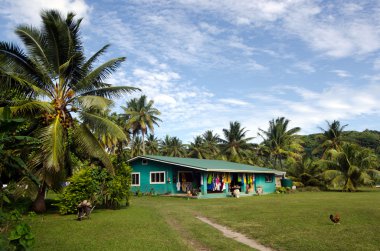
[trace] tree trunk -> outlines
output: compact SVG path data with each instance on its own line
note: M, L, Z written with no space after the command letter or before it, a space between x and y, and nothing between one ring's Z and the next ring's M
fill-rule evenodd
M46 192L46 185L44 182L40 188L39 188L37 196L33 204L33 210L37 213L42 213L46 212L45 194Z
M145 143L144 136L144 132L142 132L142 136L143 150L143 155L145 155Z

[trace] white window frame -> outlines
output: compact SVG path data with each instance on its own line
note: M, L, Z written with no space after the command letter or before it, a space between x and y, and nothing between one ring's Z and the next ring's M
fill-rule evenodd
M166 184L166 172L164 171L151 171L149 176L150 184ZM163 182L152 182L151 176L152 178L152 173L163 173L164 175L164 177Z
M141 175L140 172L132 172L131 175L131 186L140 186L141 182L140 184ZM132 176L133 175L135 175L138 174L138 184L132 184L133 179Z

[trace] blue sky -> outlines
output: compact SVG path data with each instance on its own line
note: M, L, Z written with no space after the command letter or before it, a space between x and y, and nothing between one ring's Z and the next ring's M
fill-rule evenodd
M221 130L228 127L230 121L240 121L249 132L249 136L257 136L258 128L267 129L269 120L283 115L291 121L290 127L300 126L303 134L319 132L318 127L326 127L326 121L339 120L344 124L349 124L348 130L380 130L380 1L372 1L254 0L227 1L195 0L160 1L142 0L131 1L107 0L100 1L66 0L48 1L40 0L0 0L0 40L19 42L13 33L14 28L20 23L38 25L40 9L56 8L63 12L74 11L79 17L83 17L82 34L86 51L90 55L109 42L111 47L104 59L126 55L127 60L108 82L117 85L139 86L149 98L154 99L156 107L162 112L162 123L155 133L159 137L166 135L177 136L185 142L209 129L221 134ZM131 96L115 101L115 110L120 111L117 107L124 104Z

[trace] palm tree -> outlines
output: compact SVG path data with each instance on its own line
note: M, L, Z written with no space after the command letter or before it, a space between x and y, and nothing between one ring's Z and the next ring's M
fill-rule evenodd
M150 134L147 136L146 143L146 148L147 154L154 155L158 155L159 153L159 142L158 138L153 135L154 134Z
M297 160L287 171L287 176L290 178L294 181L298 181L302 183L303 185L308 186L316 186L320 187L323 184L321 176L321 171L320 167L317 162L305 154L304 154L301 159Z
M163 141L161 141L161 145L160 150L161 148L161 152L164 156L177 157L182 157L186 156L186 151L185 146L179 138L175 137L171 137L168 135L167 134Z
M228 160L236 162L242 161L250 155L252 149L252 145L248 142L254 138L252 137L246 137L247 131L244 127L242 128L240 122L234 121L236 122L230 122L230 129L223 129L224 139L220 139L221 143L222 154L226 156Z
M282 117L280 117L274 120L269 121L269 127L267 131L263 130L259 128L260 133L258 134L264 139L263 144L267 146L270 151L273 158L273 167L276 168L278 161L282 170L283 166L282 160L283 156L295 158L299 158L302 156L298 153L303 150L299 138L297 138L295 134L301 130L300 127L296 127L288 129L289 120Z
M143 155L143 143L141 137L137 136L135 137L134 137L130 144L131 146L131 155L132 159L134 157Z
M313 151L314 153L323 151L322 157L325 158L328 151L332 149L339 150L341 149L341 146L344 141L343 140L343 134L345 127L349 125L348 124L344 125L341 126L340 122L335 120L331 123L327 121L326 122L328 127L327 130L324 129L320 127L318 128L323 132L322 139L321 137L322 144Z
M31 166L37 168L41 184L34 206L37 212L45 211L45 192L47 187L51 187L62 178L57 180L56 177L64 177L63 173L70 168L70 154L68 145L72 143L91 157L101 160L102 164L112 172L113 166L106 153L93 133L93 131L110 133L119 139L126 139L125 133L117 126L101 114L112 102L109 98L120 96L123 93L134 91L139 89L130 87L114 87L104 82L120 65L126 59L123 57L112 59L94 68L94 64L101 55L105 53L109 45L106 45L88 59L86 59L79 34L79 30L82 19L75 19L74 13L69 13L64 18L58 11L50 10L41 12L42 24L40 29L25 25L17 26L16 33L22 41L26 50L24 51L15 44L0 41L0 92L20 92L28 99L18 102L11 102L13 115L28 116L41 121L39 129L35 131L35 135L41 142L41 151L35 153ZM79 121L75 123L74 113L78 114ZM72 141L69 140L69 130ZM0 113L4 110L0 107Z
M141 131L142 136L143 148L143 153L145 156L145 136L149 130L152 134L154 131L154 125L158 125L158 121L161 121L157 116L161 114L157 109L153 107L154 102L155 101L151 100L147 103L147 98L144 94L138 99L134 98L127 102L127 107L122 107L125 113L125 115L129 117L128 124L131 129L134 136Z
M328 160L324 159L321 160L321 166L327 169L323 173L324 179L335 187L339 186L343 187L343 191L355 191L360 184L372 184L373 180L370 175L380 176L380 171L376 170L377 159L373 152L368 149L364 149L357 145L349 143L344 143L340 145L340 151L333 149L329 150L327 154L329 158Z
M211 154L211 153L210 149L206 146L204 141L201 136L197 136L194 138L194 142L192 142L190 143L188 151L189 151L188 156L193 158L204 159L208 159Z
M210 153L210 157L213 158L217 158L217 157L220 153L220 149L219 145L220 141L221 143L219 135L215 133L215 135L212 130L206 130L202 135L202 137L203 143Z

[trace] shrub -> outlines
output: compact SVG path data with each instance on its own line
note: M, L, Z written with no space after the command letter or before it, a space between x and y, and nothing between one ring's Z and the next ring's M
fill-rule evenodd
M0 230L1 228L0 244L1 250L28 250L32 248L35 243L35 239L34 235L31 230L30 226L26 223L21 214L18 210L14 210L9 212L4 212L0 207ZM7 239L6 234L10 233Z
M106 184L106 195L104 204L107 208L111 208L115 209L120 208L122 200L126 199L126 205L129 205L130 194L131 172L131 168L125 164L121 164L117 170L115 176L111 176L109 180Z
M97 203L102 204L107 208L111 208L116 209L120 207L121 203L125 198L126 202L126 205L129 205L131 174L131 168L125 164L120 164L116 171L116 175L112 175L104 169L94 168L83 168L72 176L69 180L69 184L64 190L60 198L60 202L56 204L59 208L61 214L75 213L77 205L84 200L90 200L93 204Z
M305 186L307 187L303 187L299 189L296 189L301 192L319 192L321 191L319 187L311 186Z
M96 196L99 191L100 182L96 179L99 171L95 168L83 168L74 174L68 181L70 182L69 185L64 188L62 195L59 196L60 202L56 204L59 208L60 213L63 214L74 213L78 204L79 203L84 200L89 200L93 202L96 200Z

